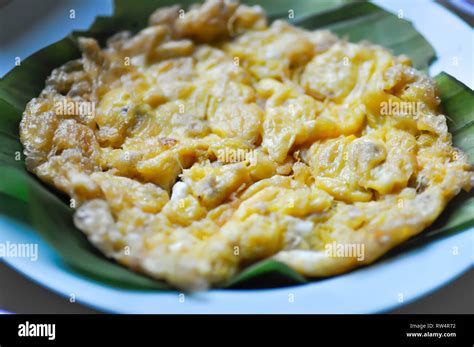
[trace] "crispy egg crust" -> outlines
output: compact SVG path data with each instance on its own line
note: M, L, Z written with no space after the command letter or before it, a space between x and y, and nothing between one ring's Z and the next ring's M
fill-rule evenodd
M103 254L130 268L189 291L222 285L246 265L271 257L286 264L303 275L311 277L335 275L372 262L392 248L425 229L439 216L450 199L463 189L470 190L474 178L465 154L453 147L434 81L412 67L408 57L395 57L386 49L366 42L350 43L324 31L306 31L279 20L269 25L262 9L221 0L210 0L182 14L178 6L159 9L150 16L149 26L135 35L123 31L109 39L103 50L93 38L80 38L81 58L54 69L40 95L28 103L19 127L28 169L42 180L72 197L76 206L74 223ZM328 252L333 245L363 245L364 256ZM416 105L416 109L405 110L402 105ZM92 106L87 113L80 105Z

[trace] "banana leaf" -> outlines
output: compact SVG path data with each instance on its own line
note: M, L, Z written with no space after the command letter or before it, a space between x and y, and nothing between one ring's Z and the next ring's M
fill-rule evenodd
M133 272L102 256L72 224L73 210L69 206L67 197L48 186L26 171L18 134L18 126L26 103L44 88L44 82L52 69L80 56L76 40L78 36L91 36L103 43L106 38L118 31L127 30L135 32L146 25L149 14L158 7L174 4L175 0L143 0L132 2L125 0L115 0L114 14L110 17L98 17L88 31L76 32L62 40L35 53L0 80L0 215L22 224L36 232L55 249L65 264L85 279L117 287L144 290L173 290L168 285ZM273 19L282 18L309 29L328 28L352 41L366 39L392 49L397 55L403 53L412 58L416 67L426 69L435 56L434 50L424 38L413 28L412 24L369 3L344 0L321 1L315 0L250 0L244 2L261 5ZM473 98L471 90L446 74L441 74L436 79L438 83L445 113L449 116L449 125L455 144L467 152L473 160ZM225 285L226 288L257 288L283 286L306 283L306 279L285 265L270 259L250 266L242 271ZM461 231L473 225L474 205L472 197L466 194L457 197L430 230L413 239L407 249L453 232ZM180 1L184 7L195 0Z
M413 66L420 70L426 70L436 57L435 52L433 48L426 39L415 30L411 22L404 20L397 15L382 10L377 6L371 3L354 2L341 7L337 10L328 10L303 16L294 20L294 24L311 30L320 29L328 29L337 34L338 36L347 38L350 42L358 42L363 40L367 40L373 43L381 45L392 50L395 55L405 54L410 57L413 63Z

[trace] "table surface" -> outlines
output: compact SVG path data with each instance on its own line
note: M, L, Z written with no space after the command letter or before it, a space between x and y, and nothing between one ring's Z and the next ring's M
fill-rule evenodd
M17 313L99 313L94 310L76 303L72 303L67 299L59 296L29 280L16 272L4 264L0 262L0 308ZM472 294L474 287L474 271L472 269L453 282L429 295L413 303L401 307L390 313L470 313L474 313L474 300L472 300ZM33 8L44 11L48 11L54 6L58 7L60 3L58 0L45 0L41 2L37 2L26 0L15 0L15 6L21 8L28 5L30 13L34 13ZM0 47L18 46L18 50L25 51L25 47L21 47L19 41L11 41L7 35L8 30L0 30ZM0 9L0 23L4 29L4 25L21 31L17 24L25 21L18 21L15 16L7 16L12 20L1 19L2 9ZM39 40L35 43L38 47L32 46L27 48L31 53L47 44ZM1 64L0 76L11 68L5 64ZM74 3L78 4L79 0L68 0L61 3ZM11 61L10 57L5 57L0 54L0 61L7 59ZM5 0L0 0L0 7L4 4ZM71 30L66 27L61 30ZM445 4L447 1L438 1ZM92 22L93 15L90 19Z

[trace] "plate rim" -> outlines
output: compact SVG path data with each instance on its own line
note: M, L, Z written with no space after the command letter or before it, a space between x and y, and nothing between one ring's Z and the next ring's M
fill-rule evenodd
M191 297L191 304L180 306L179 300L179 291L165 292L124 289L96 282L68 269L62 262L51 246L44 241L33 229L11 220L7 217L0 216L0 229L11 236L7 241L21 243L27 242L38 243L41 253L42 265L47 267L40 272L32 262L24 258L0 258L7 265L34 282L67 299L74 292L76 302L100 311L110 313L166 314L183 313L254 313L258 314L271 313L324 313L328 314L369 313L383 313L401 307L435 291L460 276L472 267L473 261L468 252L458 252L466 255L465 258L460 255L461 262L448 267L448 271L437 279L428 282L417 276L410 276L414 270L425 273L430 264L428 256L439 259L440 251L451 244L461 245L467 249L474 240L474 227L432 242L348 273L319 281L295 286L267 289L215 289L201 293L197 293L195 298ZM278 306L276 300L280 297L280 304L284 303L283 298L292 292L295 297L308 296L324 287L323 292L327 294L338 290L341 285L337 282L356 284L364 288L367 282L373 281L378 276L401 279L397 276L393 277L386 271L399 272L404 266L412 269L405 283L407 292L414 293L401 302L397 302L395 292L391 292L393 301L387 305L387 295L380 296L373 300L373 293L361 300L368 304L344 310L346 306L325 307L319 311L309 306L299 306L294 309ZM161 310L152 308L148 305L126 308L114 301L133 298L133 302L165 304L166 309ZM244 305L249 295L254 296L261 305L257 310L248 310L236 309L236 305ZM213 311L210 301L216 296L220 297L219 308ZM65 287L77 288L78 282L84 291L79 296L79 292L68 291ZM441 261L435 268L439 270L448 264ZM418 262L420 256L425 264ZM54 279L48 278L51 274L55 275ZM379 289L387 286L386 281ZM203 307L203 301L209 306ZM357 295L351 298L357 299ZM233 303L236 299L239 303ZM174 300L174 304L169 301Z

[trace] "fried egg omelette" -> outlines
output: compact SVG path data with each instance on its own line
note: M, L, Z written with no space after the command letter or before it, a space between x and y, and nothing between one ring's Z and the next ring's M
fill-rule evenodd
M222 285L247 266L267 258L278 260L306 277L333 276L373 262L390 249L427 228L461 189L470 190L474 177L465 154L453 147L434 80L412 67L409 59L367 42L351 43L324 30L307 31L280 20L269 23L262 9L226 0L209 0L184 12L178 5L159 9L150 16L149 26L135 34L123 31L111 37L103 48L92 38L79 38L82 57L53 70L42 93L28 103L19 128L28 169L46 183L69 195L74 212L74 223L103 254L125 266L185 290L201 290ZM363 245L364 256L328 252L330 245ZM89 113L77 105L89 105Z

